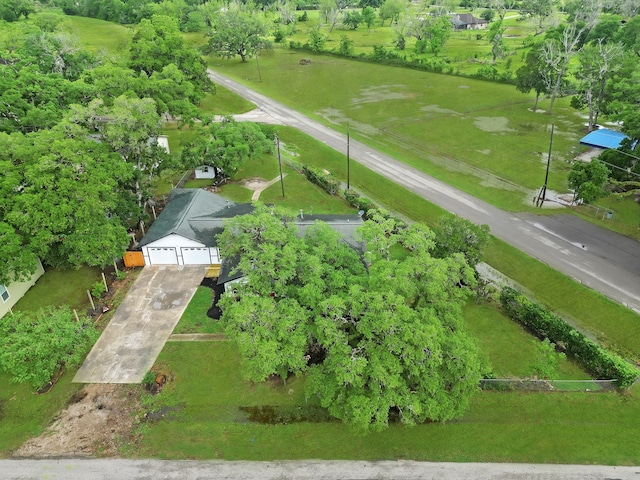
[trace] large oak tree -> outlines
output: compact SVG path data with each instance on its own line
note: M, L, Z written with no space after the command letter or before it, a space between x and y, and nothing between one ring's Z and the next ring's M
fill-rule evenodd
M431 420L442 421L458 417L464 410L480 379L480 366L476 344L465 334L461 318L461 307L474 281L473 270L459 253L436 259L430 253L434 247L433 235L425 226L405 226L382 214L376 215L361 227L360 236L368 246L363 256L347 244L329 225L318 222L300 236L291 216L258 205L255 214L233 218L218 239L224 258L239 258L238 268L246 274L246 283L237 284L232 292L224 295L221 302L227 334L238 342L248 378L259 382L274 373L285 378L291 373L308 372L307 391L309 398L315 398L334 416L362 430L379 430L385 428L394 412L405 425Z

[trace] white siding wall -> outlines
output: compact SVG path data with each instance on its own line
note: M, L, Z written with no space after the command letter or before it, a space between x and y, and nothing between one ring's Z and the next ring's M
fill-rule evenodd
M175 234L171 234L142 247L143 254L146 265L163 264L170 264L181 265L190 264L207 265L219 263L219 250L215 247L207 248L204 244Z

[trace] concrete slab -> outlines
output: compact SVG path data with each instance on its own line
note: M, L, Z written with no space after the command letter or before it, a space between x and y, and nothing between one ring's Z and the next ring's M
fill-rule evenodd
M146 266L136 280L74 378L75 383L140 383L145 375L150 369L179 320L202 280L206 269L204 266L167 266Z

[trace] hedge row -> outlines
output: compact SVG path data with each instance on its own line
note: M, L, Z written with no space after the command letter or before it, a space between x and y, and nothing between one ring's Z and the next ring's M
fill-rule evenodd
M406 54L401 54L393 49L388 49L383 46L374 46L373 51L367 54L363 52L356 54L342 54L336 51L323 50L319 51L315 50L308 45L297 41L290 41L289 48L293 50L300 50L324 55L350 59L370 63L400 67L440 74L459 76L465 78L472 78L491 81L496 83L515 84L515 78L510 70L499 74L495 66L489 65L482 66L475 72L471 74L461 72L449 63L449 59L441 58L422 58L414 56L407 58Z
M584 369L597 379L616 379L620 388L629 388L639 376L639 370L617 355L608 351L585 336L556 315L539 305L534 303L525 296L513 288L504 287L500 296L500 301L504 309L509 316L520 323L542 339L547 338L557 345L563 346L569 356L576 360Z
M302 165L302 171L304 175L308 180L317 185L321 187L331 195L336 195L340 188L340 182L329 175L314 167L306 165Z
M365 219L368 211L374 209L380 208L372 201L366 198L362 198L359 193L351 189L345 189L344 192L344 197L347 202L353 207L364 212Z

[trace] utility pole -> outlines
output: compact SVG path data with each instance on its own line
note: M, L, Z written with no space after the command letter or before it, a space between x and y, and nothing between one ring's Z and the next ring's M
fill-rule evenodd
M278 160L279 164L280 178L282 192L282 196L284 199L285 195L283 177L283 176L280 147L279 138L277 134L275 134L275 138L277 147Z
M350 189L350 140L349 129L349 125L347 122L347 189Z
M259 78L259 82L261 83L261 74L258 57L259 55L260 50L258 49L256 52L256 61Z
M546 193L549 173L552 150L553 139L554 129L554 123L552 123L551 128L551 133L549 149L545 178L544 184L541 190L536 202L536 206L542 207L544 202L546 199Z

